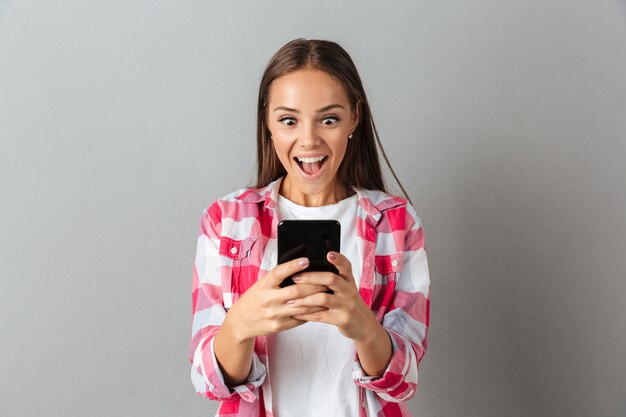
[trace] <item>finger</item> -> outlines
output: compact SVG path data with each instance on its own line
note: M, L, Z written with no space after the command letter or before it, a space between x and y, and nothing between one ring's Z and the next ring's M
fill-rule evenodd
M267 274L266 275L263 280L272 288L278 288L284 279L292 275L305 269L309 264L309 260L306 258L299 258L278 265Z
M306 321L306 320L297 319L292 317L286 317L281 323L272 330L269 334L273 334L288 330L299 326L307 322Z
M290 300L299 299L316 293L328 291L328 287L322 285L310 284L296 284L298 285L293 285L283 288L276 290L276 301L281 303L285 303Z
M306 297L314 293L328 291L328 287L322 285L312 284L299 284L297 285L290 285L286 287L273 290L271 297L272 303L283 304L290 300L294 300L298 298Z
M299 307L297 308L292 308L290 314L292 315L289 317L296 318L293 316L300 316L312 314L322 311L326 311L327 309L323 307Z
M272 320L276 320L282 322L291 319L294 315L298 315L311 314L319 311L328 310L324 307L318 306L295 306L284 304L284 305L276 309L273 314Z
M356 282L353 276L351 262L345 256L338 252L331 251L327 253L327 257L328 261L336 267L339 272L339 275L345 279L350 282Z
M334 291L338 289L343 285L347 284L348 281L339 275L331 272L315 272L311 271L298 274L294 276L294 280L298 285L303 284L318 285L325 286L330 289Z
M327 309L331 310L336 307L337 301L337 297L333 295L324 292L320 292L306 297L288 301L287 304L293 308L308 307L323 307Z
M309 321L319 322L323 322L331 324L334 324L333 315L329 313L327 309L321 308L307 308L309 309L300 313L285 319L281 324L279 328L275 333L291 329L299 326Z
M333 319L332 312L328 310L323 311L291 316L297 320L301 320L307 322L319 322L324 323L333 324Z

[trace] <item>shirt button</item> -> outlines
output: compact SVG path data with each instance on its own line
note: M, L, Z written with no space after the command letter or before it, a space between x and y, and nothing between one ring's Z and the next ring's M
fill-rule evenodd
M232 247L230 251L232 254L236 254L238 250L236 247Z
M366 267L369 268L371 267L371 262L369 261L366 262Z
M392 260L392 263L391 263L393 267L397 267L398 265L398 261L396 260Z

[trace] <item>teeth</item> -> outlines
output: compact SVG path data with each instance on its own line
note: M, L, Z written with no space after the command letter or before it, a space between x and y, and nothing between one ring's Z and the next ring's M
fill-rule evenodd
M308 163L320 162L321 161L326 157L324 156L319 156L321 157L307 158L306 157L304 158L296 157L296 158L299 162Z

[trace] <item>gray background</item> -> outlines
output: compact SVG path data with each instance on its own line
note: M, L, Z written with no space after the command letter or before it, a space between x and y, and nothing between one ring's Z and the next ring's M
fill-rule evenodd
M318 1L314 2L168 1L5 1L0 1L0 416L210 416L217 404L196 396L189 378L188 343L191 315L191 273L201 211L215 198L249 183L253 177L255 101L262 69L275 49L294 37L326 38L338 41L352 54L364 80L383 142L424 223L432 278L432 319L428 352L421 367L419 394L409 404L418 417L586 416L609 417L626 416L626 167L626 3L622 1Z

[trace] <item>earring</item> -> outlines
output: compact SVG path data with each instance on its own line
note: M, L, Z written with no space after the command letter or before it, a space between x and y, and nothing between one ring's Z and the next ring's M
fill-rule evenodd
M347 137L350 139L352 139L353 138L353 134L351 134Z

